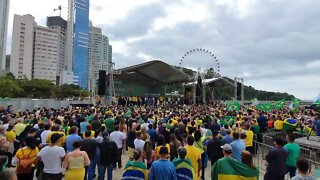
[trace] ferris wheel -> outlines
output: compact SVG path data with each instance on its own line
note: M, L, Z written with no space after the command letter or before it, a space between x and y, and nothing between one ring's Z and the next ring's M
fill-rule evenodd
M219 78L221 77L220 72L220 63L214 53L206 49L200 48L196 48L198 49L192 49L186 52L181 58L179 63L179 67L181 70L186 67L191 69L196 70L197 73L192 77L190 77L190 79L194 79L196 77L200 75L204 75L208 73L208 71L210 71L212 78ZM201 64L201 59L205 59L203 60Z
M201 102L206 103L206 94L209 92L211 95L211 99L213 99L213 88L207 87L207 83L203 83L203 81L207 78L221 78L220 71L220 63L214 53L206 49L200 48L196 48L198 49L192 49L186 52L181 58L179 63L179 67L182 72L184 68L188 68L193 70L193 72L195 72L190 78L190 74L189 77L190 81L192 81L191 85L193 86L192 99L194 100L192 100L194 104L198 101L203 101ZM183 90L185 90L184 84L183 86Z

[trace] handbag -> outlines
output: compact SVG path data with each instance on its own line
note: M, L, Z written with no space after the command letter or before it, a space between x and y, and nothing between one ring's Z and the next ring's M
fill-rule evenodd
M31 150L31 151L27 157L26 159L23 149L20 150L22 150L23 158L19 160L19 162L16 170L17 174L24 174L31 173L32 171L32 163L34 159L32 158L30 158L30 156L33 150Z

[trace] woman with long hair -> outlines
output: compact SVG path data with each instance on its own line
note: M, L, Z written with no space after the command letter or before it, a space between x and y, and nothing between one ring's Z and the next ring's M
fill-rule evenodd
M258 168L254 165L253 160L253 158L251 153L248 151L242 151L241 154L241 160L243 164L245 164L253 169L257 170L256 169Z
M13 160L12 161L13 164L17 164L17 174L18 180L33 180L35 166L32 163L33 160L35 160L36 156L39 152L39 150L34 143L34 138L30 136L29 136L25 138L24 137L23 143L25 146L19 149L18 150ZM27 166L28 168L28 169L26 168Z
M160 159L160 148L162 147L166 147L168 148L168 152L170 155L170 145L165 142L165 140L164 136L160 134L158 137L157 146L155 149L156 160Z
M85 166L89 166L90 164L90 160L87 153L84 151L80 151L81 145L82 145L81 141L75 141L73 144L73 146L74 150L66 155L66 156L63 163L63 167L68 169L67 170L64 178L65 180L84 179L85 175Z
M147 140L144 145L143 152L143 158L146 159L147 164L147 168L148 170L151 166L151 165L155 158L155 152L153 151L153 147L152 142L151 142L148 140Z
M173 159L178 157L178 149L181 145L181 142L176 138L175 134L171 134L170 137L170 144L169 142L170 148L170 161L174 160Z
M135 149L131 158L129 158L133 160L129 160L125 167L122 177L122 179L147 179L148 177L148 172L147 168L145 164L142 160L142 154L140 149Z

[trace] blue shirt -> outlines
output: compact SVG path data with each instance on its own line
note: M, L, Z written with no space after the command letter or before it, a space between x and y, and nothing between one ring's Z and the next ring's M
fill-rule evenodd
M313 123L315 123L316 135L316 136L320 136L320 120L318 119Z
M168 160L160 159L158 160L153 162L151 168L149 179L152 180L177 180L176 170L174 164Z
M72 134L68 136L67 135L66 142L66 149L67 153L68 153L74 150L73 145L72 147L73 142L78 141L82 140L81 139L81 137L77 134Z
M80 125L80 134L86 133L85 132L87 129L88 123L86 122L81 122Z
M150 138L151 142L155 142L156 140L156 135L157 135L156 131L152 128L153 129L148 129L147 132L150 136Z
M229 135L227 135L223 137L223 140L222 138L223 143L228 144L230 144L233 140L231 136Z
M246 147L244 142L239 139L234 141L230 144L232 148L232 158L233 158L238 161L241 162L241 152L244 151L245 151Z

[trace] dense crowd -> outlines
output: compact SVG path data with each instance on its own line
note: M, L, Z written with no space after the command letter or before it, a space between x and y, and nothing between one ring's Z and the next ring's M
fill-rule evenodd
M251 106L243 107L238 111L229 111L223 103L215 103L208 105L182 105L180 99L164 104L160 99L152 98L144 101L122 98L118 105L108 106L80 107L72 107L56 109L50 108L43 108L14 112L12 106L0 108L0 158L1 172L0 179L21 179L26 180L36 178L45 180L59 179L86 179L91 180L95 178L112 180L114 168L123 168L122 179L149 179L153 180L182 179L205 179L205 168L211 168L211 179L228 179L237 177L258 179L260 175L259 168L254 164L253 159L258 150L254 143L261 141L264 132L284 131L283 125L286 119L297 119L297 124L295 130L320 136L320 126L319 115L312 110L307 110L302 107L295 112L290 111L288 107L268 112L263 112ZM293 180L304 179L315 179L309 173L309 164L307 160L300 158L300 147L295 141L293 134L289 132L286 139L274 138L275 147L266 155L267 168L263 178L272 180L283 179L287 173ZM128 162L123 162L123 156L127 153L130 158Z

